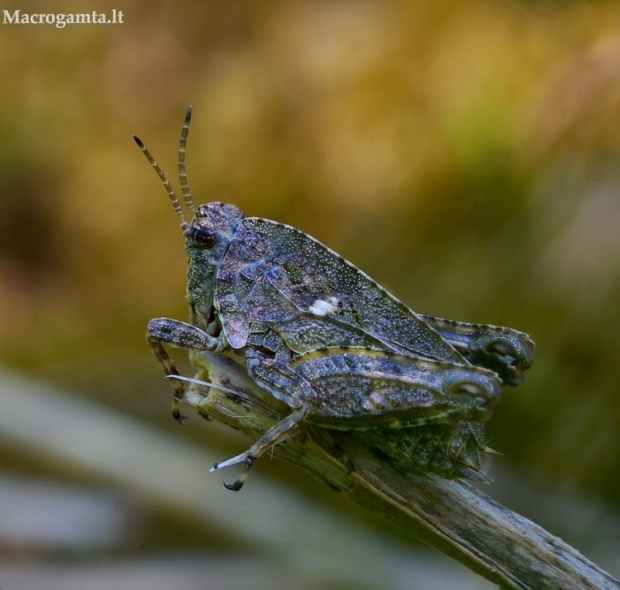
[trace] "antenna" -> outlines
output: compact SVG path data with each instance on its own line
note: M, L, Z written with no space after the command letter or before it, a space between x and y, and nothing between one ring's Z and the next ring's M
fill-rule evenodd
M185 163L186 148L186 144L192 112L192 106L190 105L187 112L183 126L182 131L179 149L178 165L179 173L179 177L183 198L187 206L192 213L196 210L191 196L187 179Z
M159 176L167 191L176 213L180 219L182 229L185 230L188 225L179 201L170 183L164 173L141 140L136 136L134 134L133 138L144 154L151 165L155 170Z

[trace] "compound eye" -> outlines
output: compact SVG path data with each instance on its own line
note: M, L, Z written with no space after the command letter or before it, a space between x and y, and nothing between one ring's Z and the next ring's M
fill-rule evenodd
M213 247L217 240L217 233L211 229L200 225L195 225L190 228L188 235L189 238L197 248L206 249Z

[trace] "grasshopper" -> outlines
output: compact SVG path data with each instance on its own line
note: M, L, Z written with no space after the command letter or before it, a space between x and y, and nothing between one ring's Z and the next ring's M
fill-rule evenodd
M243 462L242 475L228 489L240 490L255 459L272 446L297 432L305 422L356 430L409 427L487 420L499 400L502 381L516 385L531 362L532 342L526 334L507 328L461 323L417 314L360 269L314 238L289 225L257 217L246 218L236 205L214 202L195 207L188 187L185 165L185 150L191 115L191 106L184 121L179 150L179 177L185 206L193 215L188 223L182 206L165 175L140 139L133 137L162 180L181 223L189 257L187 287L189 323L162 317L148 323L147 341L168 377L179 374L163 344L192 351L234 354L245 362L249 374L257 383L288 404L292 412L261 437L248 451L220 464L215 469ZM171 379L175 393L172 414L180 424L183 420L179 410L185 387L181 380ZM378 374L381 384L375 391Z

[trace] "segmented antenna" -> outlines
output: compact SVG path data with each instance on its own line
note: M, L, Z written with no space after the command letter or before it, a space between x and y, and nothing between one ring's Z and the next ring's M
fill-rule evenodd
M164 173L141 140L135 135L133 137L135 141L145 155L151 165L156 171L164 185L177 215L180 219L182 229L185 230L188 225L186 220L180 203L170 183ZM186 131L184 125L184 134L187 135ZM188 122L186 117L186 124ZM182 145L184 140L182 139Z
M185 201L186 205L192 213L196 210L191 196L187 179L185 163L186 148L186 144L192 112L192 106L190 106L187 112L182 131L179 149L179 153L178 166L180 183L184 201Z

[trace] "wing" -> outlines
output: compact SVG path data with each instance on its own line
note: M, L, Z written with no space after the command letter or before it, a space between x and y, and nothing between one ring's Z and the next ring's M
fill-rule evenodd
M290 226L261 218L246 218L239 226L218 272L216 287L216 304L225 335L233 348L242 348L246 344L252 324L257 323L278 333L293 352L302 353L328 346L358 346L462 364L469 364L456 350L414 312L370 277L335 252L307 234Z

